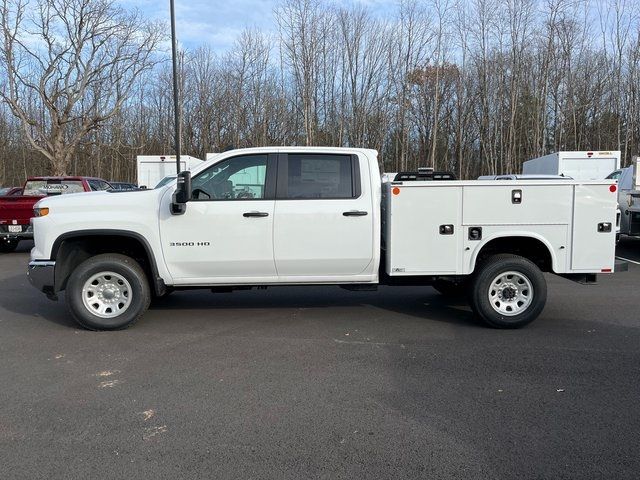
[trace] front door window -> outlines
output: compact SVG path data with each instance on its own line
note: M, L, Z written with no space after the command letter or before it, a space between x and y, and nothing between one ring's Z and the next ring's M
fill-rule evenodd
M192 182L192 199L197 200L243 200L264 199L267 167L267 155L249 155L241 157L236 157L216 164L196 176Z

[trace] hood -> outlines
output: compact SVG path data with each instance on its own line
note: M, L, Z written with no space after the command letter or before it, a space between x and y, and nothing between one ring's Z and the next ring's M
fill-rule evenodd
M77 193L45 197L38 201L36 207L48 207L54 216L57 212L71 213L76 212L85 214L89 212L111 211L115 209L125 212L130 209L137 210L146 206L157 206L158 199L161 195L163 191L149 190L140 190L136 191L104 191Z

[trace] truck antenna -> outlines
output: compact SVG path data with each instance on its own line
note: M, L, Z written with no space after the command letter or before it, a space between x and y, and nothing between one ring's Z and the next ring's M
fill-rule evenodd
M181 163L180 159L181 147L181 128L179 102L178 83L177 60L177 43L175 31L175 15L174 0L170 0L171 28L172 54L173 86L174 108L174 124L176 164L176 172L179 176L181 172Z

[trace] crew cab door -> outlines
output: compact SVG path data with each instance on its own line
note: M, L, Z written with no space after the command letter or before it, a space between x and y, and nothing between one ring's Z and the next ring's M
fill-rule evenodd
M279 155L277 193L274 224L274 250L277 272L281 281L327 281L370 273L374 255L374 221L379 221L373 207L371 188L366 160L357 155L306 153L289 153Z
M276 161L276 155L252 154L233 157L223 160L196 174L192 180L192 200L186 204L186 212L181 215L171 215L166 207L161 214L160 229L165 262L176 284L245 283L275 280L276 276L273 252L273 233Z

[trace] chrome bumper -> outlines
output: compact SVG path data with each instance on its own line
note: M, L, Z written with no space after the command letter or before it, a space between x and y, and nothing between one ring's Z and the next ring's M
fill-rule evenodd
M55 261L43 260L38 260L29 262L27 275L31 284L40 291L46 294L48 298L53 300L57 299L55 292Z

